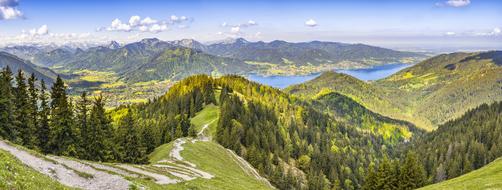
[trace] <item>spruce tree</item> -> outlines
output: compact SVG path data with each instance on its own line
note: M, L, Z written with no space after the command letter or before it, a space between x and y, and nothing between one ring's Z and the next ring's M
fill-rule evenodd
M16 127L20 133L21 139L14 142L20 143L25 146L29 148L34 148L35 142L34 134L32 134L34 130L34 124L31 118L31 108L29 100L30 99L27 88L26 83L23 71L19 70L15 78L16 82L16 86L14 89L14 94L16 109L16 114L15 123Z
M89 131L87 135L89 135L88 139L90 143L88 153L92 158L90 159L100 161L105 161L114 160L114 145L112 140L113 138L113 130L111 124L111 119L106 115L104 106L104 100L101 94L94 99L92 108L90 113L89 124Z
M77 132L74 126L72 110L68 101L66 92L66 88L63 81L59 75L53 85L51 91L51 100L50 127L51 131L50 136L50 148L51 152L58 155L73 156L77 155L76 149L77 137Z
M422 166L418 161L416 157L416 154L412 152L409 152L406 157L403 163L402 163L400 175L399 179L400 179L399 189L407 190L416 189L423 186L425 182L425 172Z
M29 134L31 135L33 145L31 146L35 146L39 148L41 148L37 146L39 145L37 133L38 133L37 129L39 125L38 102L38 89L36 88L36 84L35 84L37 80L34 74L33 72L28 80L29 105L29 118L31 121L32 126L30 126L29 130L30 130Z
M50 151L49 142L50 128L49 123L49 119L48 117L50 113L50 109L48 103L48 98L46 92L46 86L44 80L41 80L40 85L41 85L39 97L40 102L39 119L37 132L38 142L38 147L43 151L41 152L47 153Z
M127 114L122 118L120 127L122 128L123 132L123 136L121 139L121 146L123 149L123 157L121 160L128 163L146 163L146 156L145 149L142 145L140 137L137 129L138 127L134 120L133 114L130 109Z
M8 66L2 70L0 77L0 137L4 138L8 140L13 141L16 139L18 132L15 127L14 121L15 117L14 113L15 109L13 92L12 83L12 72Z
M88 111L89 105L89 101L87 97L87 93L83 92L81 95L80 99L77 103L76 108L76 115L78 123L77 124L80 131L80 143L81 149L79 154L81 158L88 159L89 159L93 156L88 154L91 151L89 135L89 128L88 123L89 109Z

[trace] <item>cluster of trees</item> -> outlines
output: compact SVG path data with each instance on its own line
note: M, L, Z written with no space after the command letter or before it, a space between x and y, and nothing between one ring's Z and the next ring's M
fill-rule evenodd
M33 74L26 82L24 73L20 70L14 78L8 66L1 71L0 86L1 90L0 101L0 137L32 149L51 154L77 157L77 158L100 161L120 161L136 163L146 163L146 152L143 141L136 141L137 145L131 144L130 139L138 138L140 133L135 132L138 127L134 120L128 118L132 117L132 112L125 117L123 124L116 128L112 127L111 120L105 111L103 96L96 96L93 101L88 100L85 91L79 100L74 102L67 96L65 84L62 79L58 76L49 93L43 80L39 82Z
M308 103L294 98L276 89L251 82L241 77L235 76L227 76L215 79L216 86L221 86L220 105L221 112L217 130L216 140L225 147L233 150L243 157L274 184L278 189L299 189L303 188L314 189L360 189L363 185L367 170L372 162L376 162L384 156L393 152L395 147L386 142L381 136L362 132L355 127L338 122L328 115L312 108Z
M319 110L326 112L335 117L339 121L344 121L349 123L350 125L357 126L365 130L383 135L386 142L393 144L397 144L406 140L409 138L409 134L418 135L422 134L424 132L409 122L394 119L372 112L352 99L346 96L336 92L328 92L317 97L313 102L313 106Z
M456 177L481 167L502 156L502 102L498 102L490 105L484 104L474 109L469 111L459 118L448 122L438 127L438 129L425 135L424 137L415 139L412 144L406 149L413 149L421 156L420 159L425 168L429 184Z
M362 188L364 190L411 190L416 189L423 186L426 182L426 178L425 171L422 165L417 158L416 154L412 152L408 152L407 156L401 161L397 160L391 161L386 157L381 161L376 169L374 165L371 165L365 179L365 182Z

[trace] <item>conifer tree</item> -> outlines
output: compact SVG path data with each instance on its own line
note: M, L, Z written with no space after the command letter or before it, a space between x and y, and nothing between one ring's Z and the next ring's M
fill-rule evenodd
M89 113L89 101L87 97L87 93L83 92L81 95L80 99L77 103L76 107L77 123L78 127L80 130L80 147L81 145L80 157L84 158L85 159L89 159L94 156L87 154L91 152L91 148L89 145L91 144L89 134L89 123L88 119Z
M72 110L68 101L66 92L66 88L63 81L59 75L53 85L51 91L51 98L50 129L50 149L52 153L59 155L72 156L76 156L76 145L77 133L74 126Z
M43 151L41 152L47 153L50 151L49 148L49 138L50 132L49 119L48 117L50 113L50 109L48 104L48 100L46 92L46 86L44 80L41 80L40 85L41 85L39 97L40 102L39 119L37 133L38 143L38 147Z
M39 145L37 133L39 133L37 129L39 125L38 102L38 89L36 88L36 84L35 84L37 80L33 72L28 80L29 105L29 118L31 121L32 126L30 126L29 131L30 129L29 134L31 135L33 147L37 146L39 149L38 145Z
M107 116L105 112L103 96L101 94L94 99L92 108L90 112L89 125L88 139L90 143L88 153L93 157L90 159L100 161L113 160L114 150L112 138L113 140L113 130L111 126L111 119Z
M121 127L123 131L123 136L121 139L121 146L123 149L123 156L121 160L128 163L146 163L146 156L145 149L142 145L140 137L138 130L137 131L138 127L134 120L133 114L130 109L127 114L122 118L121 123Z
M21 137L20 141L14 141L20 143L25 146L29 148L34 148L35 143L34 138L34 134L32 134L34 130L34 124L30 117L31 115L31 109L29 99L30 98L28 92L25 79L24 74L20 69L15 78L16 82L16 86L14 89L14 94L16 110L16 114L15 123L16 127L20 133L20 137Z
M12 84L12 72L8 66L2 70L0 77L0 136L8 140L13 141L16 139L18 132L15 127L14 121L15 117L14 113L15 107L13 100L14 100Z
M422 166L418 161L416 157L416 154L412 152L409 152L401 166L401 170L399 178L400 183L399 184L399 189L408 190L415 189L423 186L425 182L425 172Z

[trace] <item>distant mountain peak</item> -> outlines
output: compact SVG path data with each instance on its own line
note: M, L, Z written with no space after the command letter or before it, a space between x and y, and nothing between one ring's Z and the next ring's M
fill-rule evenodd
M110 49L117 49L121 47L121 46L118 42L114 41L111 41L108 45L107 47Z
M161 41L157 38L146 38L144 39L143 39L139 42L141 43L148 44L152 44L160 42Z

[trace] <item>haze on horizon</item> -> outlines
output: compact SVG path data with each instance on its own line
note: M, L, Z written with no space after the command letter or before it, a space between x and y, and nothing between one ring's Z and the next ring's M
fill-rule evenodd
M63 1L59 0L38 1L34 0L0 0L0 46L19 44L46 43L62 44L70 42L77 43L106 43L113 40L125 43L153 37L165 40L193 39L203 42L211 42L225 39L242 37L251 41L263 41L282 40L294 42L315 40L354 43L363 43L398 49L448 51L502 49L502 19L502 1L490 0L416 0L403 1L393 0L371 1L367 0L305 1L298 0L258 1L245 0L241 1L215 0L158 1L152 0L137 1L129 0L112 0L108 1L86 0Z

